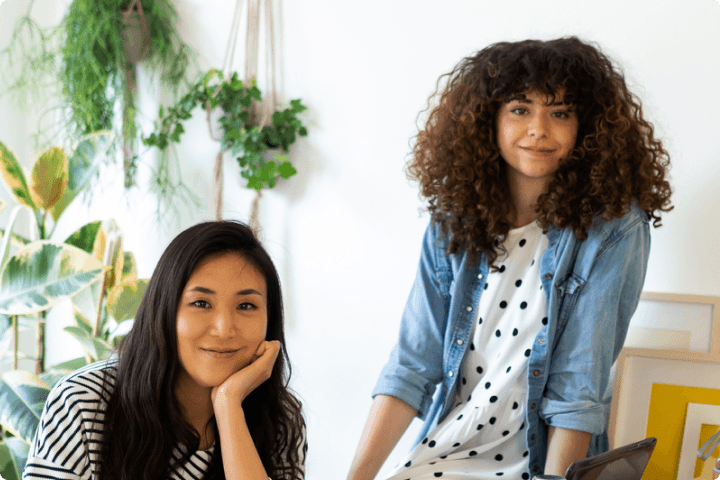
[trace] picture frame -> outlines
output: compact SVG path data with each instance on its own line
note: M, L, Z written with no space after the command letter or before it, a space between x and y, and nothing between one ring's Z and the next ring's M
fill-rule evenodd
M650 292L642 292L638 307L631 321L624 348L628 352L636 356L648 356L681 360L720 362L720 296L707 296Z
M617 372L615 382L609 435L612 449L652 436L658 439L657 447L643 478L650 479L656 478L686 480L690 479L677 476L682 438L688 404L695 403L720 406L720 363L702 359L690 360L672 357L671 352L655 350L623 349L616 364Z
M703 424L708 425L714 425L718 427L713 430L717 431L720 426L720 405L712 405L693 403L689 403L688 405L678 467L678 478L692 479L696 477L696 471L697 453L700 444L704 442L708 438L701 438L701 432Z

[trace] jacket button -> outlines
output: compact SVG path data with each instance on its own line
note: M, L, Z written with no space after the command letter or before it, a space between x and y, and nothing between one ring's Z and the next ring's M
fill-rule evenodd
M478 277L478 279L483 279L483 274L479 274Z
M548 279L552 279L552 274L550 273L548 273L544 276Z
M538 471L538 467L537 466L533 466L533 471L536 472Z
M530 407L531 409L535 409L536 408L536 404L534 403L532 403Z
M473 310L473 307L471 306L467 306L466 309L469 313L470 312Z
M540 372L537 370L536 369L533 373L536 377L540 375Z
M447 373L449 377L450 377L454 376L454 372L451 370L452 371L448 371L448 373Z
M456 343L459 345L463 345L464 343L465 342L461 339L458 339Z
M535 435L533 434L531 434L530 439L533 440L535 439Z
M541 337L538 342L540 344L542 344L543 343L543 339Z

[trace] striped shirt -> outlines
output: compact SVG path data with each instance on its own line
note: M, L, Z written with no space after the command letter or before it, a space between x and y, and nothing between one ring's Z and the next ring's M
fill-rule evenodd
M23 475L23 480L42 479L95 480L104 416L104 401L100 393L104 390L106 398L111 392L114 384L117 367L117 360L106 360L89 365L64 377L52 390L47 399ZM200 480L209 468L213 452L214 446L208 450L195 452L170 478L174 480ZM174 454L176 460L180 459L180 450L176 448ZM103 377L107 371L107 384L103 385Z

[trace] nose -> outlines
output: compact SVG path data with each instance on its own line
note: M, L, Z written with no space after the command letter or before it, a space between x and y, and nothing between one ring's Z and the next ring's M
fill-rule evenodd
M231 338L237 335L237 326L235 323L232 313L220 310L218 310L213 320L210 333L218 337L225 338Z
M547 120L544 115L536 114L530 118L528 126L528 135L533 137L540 138L547 136Z

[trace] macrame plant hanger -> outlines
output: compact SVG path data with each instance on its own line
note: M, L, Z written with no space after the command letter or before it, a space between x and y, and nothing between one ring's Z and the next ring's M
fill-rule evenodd
M232 76L232 69L242 10L245 3L247 3L247 20L244 82L250 82L257 79L259 52L261 0L237 0L236 6L223 65L224 81L228 82ZM272 5L273 0L262 0L264 4L263 12L265 19L266 60L265 64L267 89L263 100L258 108L257 102L252 103L250 109L250 124L258 124L261 129L270 120L276 103L275 54L274 23ZM211 214L216 221L222 219L223 176L222 161L223 152L221 149L216 156L214 170L214 194ZM249 225L255 232L258 228L258 204L261 197L261 191L257 190L250 208ZM211 138L219 141L221 139L213 134L209 103L207 107L207 120Z

